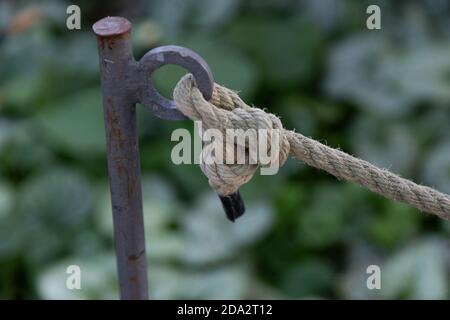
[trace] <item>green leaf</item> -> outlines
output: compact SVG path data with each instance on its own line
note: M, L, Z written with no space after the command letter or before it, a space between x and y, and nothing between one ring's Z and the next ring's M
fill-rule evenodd
M68 169L57 168L42 173L31 178L25 182L20 191L21 195L18 211L21 216L31 223L33 221L39 224L48 226L52 225L60 231L60 228L74 228L83 224L88 217L88 213L93 207L93 193L88 181L80 172Z
M314 248L321 248L335 243L344 238L344 228L348 211L348 202L344 196L343 190L336 185L324 185L316 189L311 205L302 208L302 213L299 218L297 233L301 243L306 246Z
M376 216L374 216L369 224L369 233L375 241L385 247L390 248L402 242L412 238L412 237L418 230L421 217L414 208L403 204L391 201L388 201Z
M349 139L356 155L380 167L388 169L396 173L406 175L410 175L418 154L418 143L414 128L397 122L390 122L389 120L372 117L365 117L361 116L356 119L356 123L349 131ZM383 126L383 130L379 129Z
M12 187L7 184L7 183L3 182L1 178L0 179L0 221L5 218L9 215L13 207L14 197L14 193Z
M197 271L185 271L166 265L155 264L149 266L149 281L151 285L149 289L151 298L160 299L240 299L245 298L248 292L250 280L247 268L241 264L229 264L210 269L205 269Z
M299 82L305 82L311 79L320 59L319 50L322 45L323 39L322 34L308 24L301 20L285 20L270 18L256 18L248 17L233 24L227 37L232 43L240 47L251 54L254 59L259 62L264 71L266 79L273 87L290 87Z
M442 192L450 193L450 142L445 142L437 145L430 151L423 162L422 169L422 174L425 183L436 188Z
M119 296L117 285L115 259L113 254L100 254L89 258L72 257L49 266L47 269L40 273L36 279L36 284L40 297L51 300L56 299L68 300L89 299L117 299ZM76 265L80 267L81 290L71 290L67 288L66 282L70 274L66 273L67 268L72 265Z
M54 147L69 153L75 157L91 157L105 154L106 147L104 126L100 92L100 88L96 88L87 90L68 98L61 102L50 107L36 119L41 127L46 138Z
M185 275L185 289L181 296L184 299L241 299L245 298L248 291L249 283L249 277L248 272L243 264L238 264L234 265L227 265L214 269L202 272L198 272Z
M449 289L448 264L447 253L448 241L435 237L427 237L419 240L406 247L390 258L386 262L382 268L382 291L383 297L391 299L404 297L414 299L445 299Z
M332 280L334 275L328 262L319 260L310 260L308 261L302 261L295 265L288 267L283 277L281 286L284 292L286 292L290 297L297 298L302 298L326 296L331 288Z
M4 164L4 169L14 169L20 171L26 171L46 164L47 163L51 162L53 156L47 146L40 141L37 137L37 130L33 123L26 120L14 120L0 119L0 159ZM23 156L27 154L31 154L34 156Z
M246 203L246 213L234 224L227 220L222 207L218 198L215 194L210 193L199 199L198 206L186 214L183 224L185 247L183 258L185 262L190 264L199 265L213 262L233 256L239 253L243 247L247 246L255 242L264 235L272 224L272 212L270 207L266 204ZM253 228L247 228L250 224Z
M403 50L390 38L375 34L360 33L352 35L340 43L331 51L328 76L325 83L326 90L333 96L346 99L356 103L363 110L368 110L381 115L397 115L409 112L414 105L422 101L448 103L450 100L448 72L450 64L448 57L450 51L450 47L429 41Z

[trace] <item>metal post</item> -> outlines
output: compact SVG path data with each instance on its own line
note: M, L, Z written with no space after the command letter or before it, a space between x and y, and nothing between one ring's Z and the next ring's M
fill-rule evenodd
M110 181L114 226L114 234L121 299L148 299L147 269L143 220L142 197L140 178L140 169L135 104L139 102L157 117L168 120L181 120L187 118L176 107L174 102L160 95L154 87L150 76L152 72L166 64L174 64L184 67L194 76L197 86L207 100L211 99L214 83L208 64L197 54L189 49L177 46L162 46L149 51L138 62L133 58L131 42L131 23L122 17L108 17L95 22L93 29L97 36L99 56L104 115L107 143L108 168ZM242 214L245 209L242 200L238 192L221 198L227 216L233 221Z
M129 87L130 66L134 63L130 38L131 24L124 18L110 18L101 20L92 27L98 39L102 91L107 144L108 167L111 191L114 226L114 236L119 278L120 293L122 299L148 299L147 268L145 249L145 242L140 175L140 169L135 106L136 99Z

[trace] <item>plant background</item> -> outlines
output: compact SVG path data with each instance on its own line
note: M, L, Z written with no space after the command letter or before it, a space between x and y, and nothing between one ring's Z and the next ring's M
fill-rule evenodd
M0 299L24 298L57 299L117 298L110 201L108 185L96 41L91 29L92 23L107 15L123 15L133 22L133 40L136 59L149 49L164 44L177 44L196 50L209 64L217 82L237 90L246 101L280 115L286 126L425 184L450 193L450 0L396 1L305 0L301 1L178 0L93 2L93 1L1 1L0 9ZM384 198L291 160L274 176L257 176L240 190L249 210L234 225L227 221L217 198L196 165L172 165L170 133L179 126L193 130L191 122L164 122L138 107L150 295L154 298L383 298L449 299L450 272L449 242L450 224ZM159 89L168 97L184 70L171 66L154 75ZM82 8L82 31L68 31L65 27L66 7L75 2ZM382 30L368 31L365 26L367 5L378 4L382 11ZM382 266L382 290L366 289L366 268L373 263ZM82 271L82 290L66 290L66 266L79 264Z

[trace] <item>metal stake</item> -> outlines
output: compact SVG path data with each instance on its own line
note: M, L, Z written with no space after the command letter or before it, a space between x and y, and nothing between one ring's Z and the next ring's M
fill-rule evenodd
M145 241L140 176L140 167L136 126L135 101L127 80L130 75L130 66L133 62L130 34L131 24L125 19L113 18L106 18L94 24L93 28L98 37L102 91L107 143L108 166L113 213L114 235L119 278L120 293L122 299L148 299L147 268L145 249Z
M114 225L114 236L118 269L121 299L148 299L147 266L145 251L145 237L144 232L138 139L136 124L136 103L140 103L158 117L169 120L181 120L187 118L176 109L174 102L161 96L154 87L150 76L153 71L166 64L173 64L183 66L194 76L197 86L208 101L212 95L214 82L209 67L201 57L191 50L176 46L167 46L159 47L147 52L139 62L133 58L131 42L131 23L123 17L107 17L96 22L93 26L98 42L102 92L107 145L107 153ZM243 213L243 203L238 193L221 199L228 216L236 217Z

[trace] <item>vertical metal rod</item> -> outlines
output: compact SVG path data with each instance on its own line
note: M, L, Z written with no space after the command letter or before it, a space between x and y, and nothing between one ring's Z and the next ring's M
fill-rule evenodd
M143 220L142 197L140 178L140 168L138 144L134 90L129 90L133 85L132 72L136 63L132 55L131 38L131 25L129 21L123 18L115 17L108 17L97 22L93 27L98 40L102 92L107 144L108 167L110 182L114 227L114 237L118 270L121 299L148 299L147 265L145 251L145 238Z

